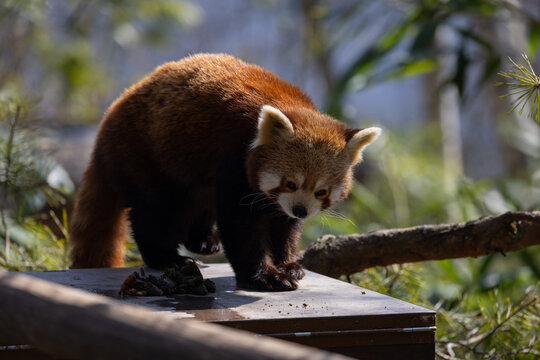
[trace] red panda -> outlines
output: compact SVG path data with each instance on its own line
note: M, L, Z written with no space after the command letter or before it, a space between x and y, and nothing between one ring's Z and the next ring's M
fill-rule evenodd
M312 100L297 87L262 68L224 54L199 54L160 66L154 72L126 90L108 109L100 125L91 159L82 179L70 225L73 268L122 266L123 249L129 223L144 262L150 267L162 268L190 261L176 252L180 243L194 253L208 254L218 252L222 246L235 273L238 286L265 291L295 290L304 273L294 257L304 220L346 198L351 187L353 166L361 161L363 149L379 135L380 128L352 129L318 111Z

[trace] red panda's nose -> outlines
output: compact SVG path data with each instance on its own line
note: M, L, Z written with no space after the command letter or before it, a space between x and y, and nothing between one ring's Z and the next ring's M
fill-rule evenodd
M307 215L307 208L301 205L294 205L292 209L293 215L299 218L305 218Z

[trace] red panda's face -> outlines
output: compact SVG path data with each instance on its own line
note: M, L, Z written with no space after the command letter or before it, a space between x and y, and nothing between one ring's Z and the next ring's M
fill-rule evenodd
M319 211L327 209L347 196L350 187L351 175L347 172L341 176L335 177L322 176L318 177L313 177L309 175L305 175L296 168L297 172L279 174L279 169L268 166L259 175L259 189L267 194L270 199L279 204L282 210L291 217L298 218L308 218L318 213ZM340 177L342 181L335 181Z
M288 116L272 106L264 106L260 113L258 133L248 157L248 175L251 186L265 193L269 199L278 204L283 212L291 217L303 219L308 218L328 208L347 197L352 183L352 169L361 159L361 152L364 147L376 138L381 129L371 128L360 131L347 131L344 125L326 116L312 110L307 114L299 114L289 111Z

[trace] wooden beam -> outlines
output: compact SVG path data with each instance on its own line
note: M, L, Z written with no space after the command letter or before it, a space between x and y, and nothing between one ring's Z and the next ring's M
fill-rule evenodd
M18 273L10 273L0 269L0 345L29 344L44 353L64 358L113 360L122 359L279 359L347 359L346 357L291 343L265 337L217 325L188 320L175 320L163 313L152 311L145 308L126 304L98 295L71 288Z

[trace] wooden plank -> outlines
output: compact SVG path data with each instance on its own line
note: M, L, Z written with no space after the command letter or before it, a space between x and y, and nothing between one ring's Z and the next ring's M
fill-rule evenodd
M305 320L310 319L321 319L324 323L324 330L329 330L335 320L345 318L353 323L355 329L366 328L394 327L396 323L403 327L435 325L435 312L431 310L412 304L363 288L308 271L305 278L299 282L300 286L297 291L268 293L236 289L234 274L228 264L212 264L200 266L203 277L212 279L216 284L217 292L203 297L192 295L181 295L154 297L119 297L118 291L124 279L137 268L80 269L56 271L28 272L26 274L69 286L112 297L122 301L147 307L155 310L167 312L174 318L195 318L200 320L216 322L223 321L270 320L275 321L293 319ZM145 273L159 275L161 272L144 267ZM299 327L291 331L302 331ZM357 323L353 320L362 318ZM315 323L310 323L310 327L315 326Z
M188 320L176 321L166 315L124 302L120 302L39 279L35 277L17 273L9 273L2 270L0 274L0 342L15 344L29 344L46 353L66 358L89 359L147 359L151 358L168 359L258 359L346 359L341 356L265 337L258 337L233 329L225 329L221 326Z
M402 346L413 344L425 344L428 349L433 347L435 336L435 312L391 297L308 271L298 290L292 292L268 293L240 290L236 288L233 272L228 264L202 265L201 270L205 278L210 278L216 283L217 293L204 296L179 295L156 297L118 297L118 290L125 277L139 268L89 269L46 272L29 272L34 276L97 293L114 297L123 302L140 305L164 313L170 318L192 318L203 321L212 322L321 348L355 348L386 345L389 350L395 345ZM157 271L145 267L147 273L159 275Z

